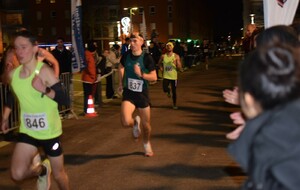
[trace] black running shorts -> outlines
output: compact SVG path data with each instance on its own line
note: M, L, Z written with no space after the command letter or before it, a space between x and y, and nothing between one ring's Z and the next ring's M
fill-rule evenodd
M135 92L125 88L123 91L123 97L122 101L128 101L135 105L137 109L138 108L145 108L149 106L151 106L150 99L148 93L148 89L145 89L141 92Z
M20 142L32 145L38 148L38 147L42 147L44 151L48 156L55 157L60 156L62 153L62 149L60 141L58 137L52 139L44 140L39 140L29 136L28 135L23 133L20 133L19 132L17 141Z

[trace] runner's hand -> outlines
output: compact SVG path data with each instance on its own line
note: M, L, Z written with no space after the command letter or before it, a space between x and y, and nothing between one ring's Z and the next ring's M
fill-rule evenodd
M1 123L1 129L4 134L8 133L9 131L9 124L7 118L6 120L2 120Z
M135 74L139 77L142 77L142 72L140 66L138 64L138 63L134 65L134 70Z

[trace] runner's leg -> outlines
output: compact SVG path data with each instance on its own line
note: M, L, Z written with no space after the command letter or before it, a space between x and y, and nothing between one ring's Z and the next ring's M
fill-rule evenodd
M145 150L145 156L153 156L153 152L150 141L151 132L150 115L150 106L149 106L145 108L138 108L141 119L142 130L143 136L143 142Z
M173 102L173 106L176 106L177 96L176 90L177 84L177 80L173 80L169 83L171 83L172 97Z
M48 156L49 161L50 160L52 171L53 176L58 185L60 190L69 190L69 180L64 168L64 159L63 155L59 155L61 156L54 157Z
M123 101L121 105L121 122L122 126L128 128L128 127L132 128L134 124L134 120L132 115L135 109L135 104L134 106L131 102L127 101Z
M141 118L141 122L143 135L143 140L144 144L148 143L150 140L151 131L150 118L150 106L149 106L145 108L138 108L139 113Z
M32 163L34 156L38 153L38 149L34 146L26 143L16 143L13 154L12 158L11 169L11 176L14 181L18 182L31 177L38 176L41 171L41 166L37 167L32 167Z

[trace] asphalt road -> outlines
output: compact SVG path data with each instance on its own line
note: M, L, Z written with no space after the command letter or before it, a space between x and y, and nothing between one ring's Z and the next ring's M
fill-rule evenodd
M100 116L93 118L86 118L81 116L77 119L73 118L64 120L63 125L64 133L62 139L65 156L65 164L69 177L72 190L199 190L231 190L238 189L246 177L240 168L228 154L226 149L230 141L225 138L225 134L234 128L228 116L233 111L239 109L224 102L222 96L222 89L233 87L236 83L238 62L242 61L240 57L227 58L221 57L212 60L207 71L203 63L179 74L177 91L178 95L178 110L173 110L171 100L162 91L161 81L154 85L150 86L150 96L153 104L151 112L152 136L152 145L156 156L149 158L143 157L143 147L141 141L136 142L132 139L131 130L122 128L120 124L120 99L106 100L102 107L97 107ZM19 186L13 183L9 176L9 166L14 143L10 143L0 149L0 190L35 190L35 179L29 179ZM81 111L80 106L75 101L74 110L78 115ZM81 99L80 92L75 92L75 99ZM52 190L57 190L56 183L52 180Z

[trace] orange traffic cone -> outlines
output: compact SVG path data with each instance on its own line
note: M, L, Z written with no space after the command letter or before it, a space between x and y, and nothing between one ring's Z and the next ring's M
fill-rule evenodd
M89 95L88 101L88 105L87 112L85 116L86 117L95 117L99 115L95 112L93 99L92 95Z

